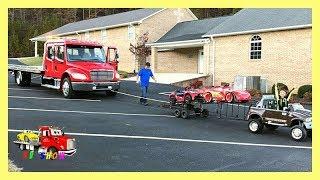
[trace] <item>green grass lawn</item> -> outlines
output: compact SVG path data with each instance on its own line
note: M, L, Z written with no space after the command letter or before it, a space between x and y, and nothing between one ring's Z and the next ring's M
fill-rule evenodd
M42 64L42 57L30 57L26 58L19 58L19 61L27 65L32 66L41 66Z

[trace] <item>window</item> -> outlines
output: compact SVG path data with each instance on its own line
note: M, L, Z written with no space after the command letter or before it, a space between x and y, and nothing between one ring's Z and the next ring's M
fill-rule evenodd
M58 49L57 57L62 60L64 60L64 46L59 46Z
M101 36L102 42L108 41L107 40L107 30L105 29L103 30L101 30Z
M100 62L104 62L106 61L105 52L103 48L102 47L88 46L77 45L73 45L71 46L67 46L67 56L69 61L91 61Z
M53 46L49 46L47 52L49 60L50 59L54 59L54 47Z
M250 58L251 59L261 59L262 45L262 40L260 36L256 35L254 35L251 39L250 44L251 42Z
M85 32L85 40L89 40L90 36L89 32Z
M128 26L128 39L130 40L134 40L135 38L135 27L133 25L129 25L131 26Z

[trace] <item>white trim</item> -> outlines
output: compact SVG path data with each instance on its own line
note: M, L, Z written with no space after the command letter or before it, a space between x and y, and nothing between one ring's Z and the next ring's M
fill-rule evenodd
M157 43L147 43L146 46L161 47L176 45L187 45L200 44L198 45L207 43L210 41L207 39L196 39L194 40L178 41L169 42Z
M198 19L190 9L191 8L186 8L190 15L196 20L198 20Z
M312 24L308 24L304 25L290 26L274 28L262 29L246 31L242 31L227 33L216 34L208 35L204 35L201 37L217 37L226 36L239 35L243 34L258 33L265 32L276 31L289 30L296 29L300 29L312 27Z

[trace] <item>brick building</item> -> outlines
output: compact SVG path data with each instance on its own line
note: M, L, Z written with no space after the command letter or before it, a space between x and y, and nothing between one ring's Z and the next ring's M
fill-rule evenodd
M96 41L101 43L106 46L114 46L118 48L120 56L119 61L119 69L124 71L131 72L138 69L139 66L134 55L129 51L130 43L135 44L136 42L136 38L140 36L144 33L148 32L149 43L157 40L179 22L193 20L197 19L195 15L187 8L177 8L173 9L167 8L161 9L151 8L149 9L140 9L117 14L110 15L86 20L70 23L46 33L31 39L29 39L35 43L35 56L38 56L37 51L37 41L46 41L46 40L54 37L69 38L76 38L86 40Z
M270 91L272 85L278 82L282 82L288 85L290 88L312 83L312 43L311 39L312 31L312 22L311 9L244 9L232 16L190 21L179 23L175 26L156 42L148 44L152 47L152 62L155 66L154 68L155 72L170 72L201 73L209 76L207 84L212 85L218 85L222 82L233 83L237 77L258 76L264 80L264 89Z

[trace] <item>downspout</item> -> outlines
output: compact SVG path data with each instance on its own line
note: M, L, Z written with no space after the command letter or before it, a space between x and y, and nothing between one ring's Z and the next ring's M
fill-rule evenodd
M211 64L211 67L210 67L212 74L212 84L214 87L215 81L215 42L213 37L211 35L210 39L212 43L212 46L211 51L212 49L211 57L212 55L211 62L212 60Z

